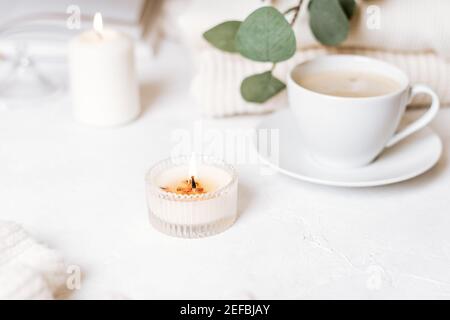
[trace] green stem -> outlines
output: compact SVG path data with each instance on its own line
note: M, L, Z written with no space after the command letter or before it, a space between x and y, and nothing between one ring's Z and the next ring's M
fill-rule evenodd
M290 24L292 27L295 23L299 15L300 10L302 6L304 0L299 0L299 1L298 5L290 9L294 9L291 11L294 11L294 15L290 23Z
M288 9L281 14L286 15L287 15L297 9L297 6L293 7L292 7Z
M273 72L276 66L276 63L273 63L270 71Z

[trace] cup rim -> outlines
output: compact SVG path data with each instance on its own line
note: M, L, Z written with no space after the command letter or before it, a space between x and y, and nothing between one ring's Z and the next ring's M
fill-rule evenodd
M303 90L318 96L330 99L359 101L385 98L389 98L400 94L410 87L410 82L409 78L404 71L393 65L384 61L369 57L359 55L345 54L331 54L307 60L294 66L289 73L288 80L295 88ZM366 63L377 64L394 71L403 79L400 82L401 85L399 89L382 95L363 97L348 97L332 95L322 93L308 89L298 83L293 76L294 72L298 72L298 69L307 67L306 66L319 63L325 60L343 60L347 61L351 59L356 60L361 63ZM397 80L400 77L394 77L391 75L386 75Z

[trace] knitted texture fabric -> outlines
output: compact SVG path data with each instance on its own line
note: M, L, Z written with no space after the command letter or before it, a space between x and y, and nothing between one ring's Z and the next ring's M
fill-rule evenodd
M12 222L0 221L0 299L52 299L56 298L64 292L66 277L66 268L63 260L58 253L38 243L20 226Z

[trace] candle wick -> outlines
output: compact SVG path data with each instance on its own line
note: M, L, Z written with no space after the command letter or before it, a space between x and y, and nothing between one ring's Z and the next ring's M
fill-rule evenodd
M196 189L197 184L196 183L194 177L195 176L191 176L191 185L193 189Z
M95 32L100 40L104 39L103 38L102 34L98 31L95 31Z

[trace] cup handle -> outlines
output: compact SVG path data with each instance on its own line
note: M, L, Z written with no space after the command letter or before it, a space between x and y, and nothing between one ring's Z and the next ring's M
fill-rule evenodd
M391 147L407 137L428 125L435 117L439 110L440 106L440 102L438 97L436 93L431 89L427 86L421 84L412 86L410 97L411 102L412 98L418 94L423 93L427 94L432 97L432 102L430 107L428 111L420 118L411 124L401 131L395 134L389 141L385 147Z

